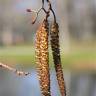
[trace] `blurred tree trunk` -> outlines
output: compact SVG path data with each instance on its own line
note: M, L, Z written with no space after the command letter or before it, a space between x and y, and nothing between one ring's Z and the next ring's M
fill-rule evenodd
M2 29L0 30L1 38L0 39L1 44L5 43L6 40L7 40L7 38L9 39L8 37L7 38L5 38L8 35L9 36L8 34L6 36L4 34L6 34L6 32L8 32L9 31L10 35L11 36L11 33L12 33L12 28L9 27L11 26L11 14L12 14L12 10L14 9L12 7L13 2L15 2L13 0L0 0L0 18L1 20L0 20L0 29ZM8 31L5 29L8 28ZM10 38L10 40L12 39ZM10 41L10 43L12 42ZM2 33L5 32L5 33ZM9 11L10 10L10 11ZM6 31L5 31L6 30ZM6 40L5 39L6 39ZM7 42L6 43L7 43Z
M68 16L67 11L67 4L68 0L57 0L57 7L58 11L57 9L58 14L56 15L60 18L59 22L60 20L60 39L61 43L60 41L62 47L64 48L64 52L65 52L69 51L70 45L70 39L68 27L68 18L67 14Z

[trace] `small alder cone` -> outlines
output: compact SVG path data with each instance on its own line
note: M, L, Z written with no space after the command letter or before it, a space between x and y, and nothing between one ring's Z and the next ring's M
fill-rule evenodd
M62 96L66 96L66 91L65 84L64 80L62 67L61 63L60 52L59 39L59 25L54 21L52 25L51 26L50 37L51 35L51 45L53 57L54 62L55 66L56 74L58 82L58 83L60 90Z
M50 80L49 65L49 60L48 45L48 38L49 28L48 30L49 25L47 20L44 20L37 32L36 35L36 40L35 45L36 43L35 47L36 45L36 56L37 70L39 78L40 85L42 94L44 96L51 96L50 93Z

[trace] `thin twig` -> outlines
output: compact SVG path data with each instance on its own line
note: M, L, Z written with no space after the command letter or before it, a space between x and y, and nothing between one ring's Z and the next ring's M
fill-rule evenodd
M36 21L38 17L38 16L42 9L44 10L43 7L41 8L37 11L29 9L25 10L28 12L33 12L37 15L36 16L35 18L32 22L33 25ZM43 5L42 4L42 6L43 6Z
M3 68L4 68L15 73L20 76L26 76L30 74L29 72L18 71L18 70L12 67L2 63L0 63L0 67Z
M48 3L49 9L52 13L54 17L54 21L56 22L56 16L51 4L50 0L46 0Z
M44 8L44 0L42 0L42 8Z
M55 13L52 8L50 0L47 0L49 8L48 9L47 11L44 7L44 0L42 0L42 7L37 11L29 9L28 9L25 11L32 13L30 12L34 12L36 15L35 19L32 21L32 25L33 24L35 23L37 19L39 14L41 11L42 9L44 11L46 15L46 19L44 20L47 20L50 15L50 10L52 12L54 17L54 21L56 21L56 18Z

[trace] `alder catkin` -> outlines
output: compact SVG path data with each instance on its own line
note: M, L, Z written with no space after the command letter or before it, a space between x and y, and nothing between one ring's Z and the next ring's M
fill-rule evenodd
M62 96L66 96L66 91L65 84L64 80L62 67L61 63L60 52L59 37L59 25L54 21L51 26L50 35L51 36L51 40L49 41L51 41L51 45L53 57L54 62L55 66L56 75L57 77L58 83L60 90Z
M48 37L49 29L49 25L47 20L44 20L37 32L36 35L36 43L35 41L36 45L36 59L37 69L40 85L41 91L43 96L51 96L50 93L50 80L49 65L49 60L48 45Z

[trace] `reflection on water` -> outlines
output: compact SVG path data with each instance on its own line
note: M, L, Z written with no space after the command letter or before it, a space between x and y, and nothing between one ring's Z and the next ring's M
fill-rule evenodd
M10 73L6 71L6 72L1 69L0 70L0 96L41 96L40 90L39 83L37 76L37 74L35 70L32 70L31 75L24 77L19 77L15 75L12 73ZM55 76L55 73L54 72L50 72L52 73L51 76L51 82L52 80L51 85L52 87L51 88L52 96L59 96L60 93L59 93L57 84Z
M0 96L41 96L40 90L39 83L37 76L37 74L35 70L31 70L31 75L30 75L26 77L19 77L15 75L12 73L5 71L2 69L0 69ZM67 87L67 93L68 95L66 96L96 96L96 91L95 93L96 85L96 76L95 74L90 72L91 73L73 73L69 71L65 71L67 72L64 72L65 79ZM51 90L52 96L60 96L60 92L59 92L57 83L55 75L55 72L53 71L49 72L51 73Z
M22 86L22 92L20 92L24 94L21 96L41 96L39 82L37 76L37 74L35 70L33 70L31 75L25 78L23 78L21 86ZM52 96L60 96L60 92L58 90L57 82L56 81L55 74L53 71L49 73L51 73L51 88Z

